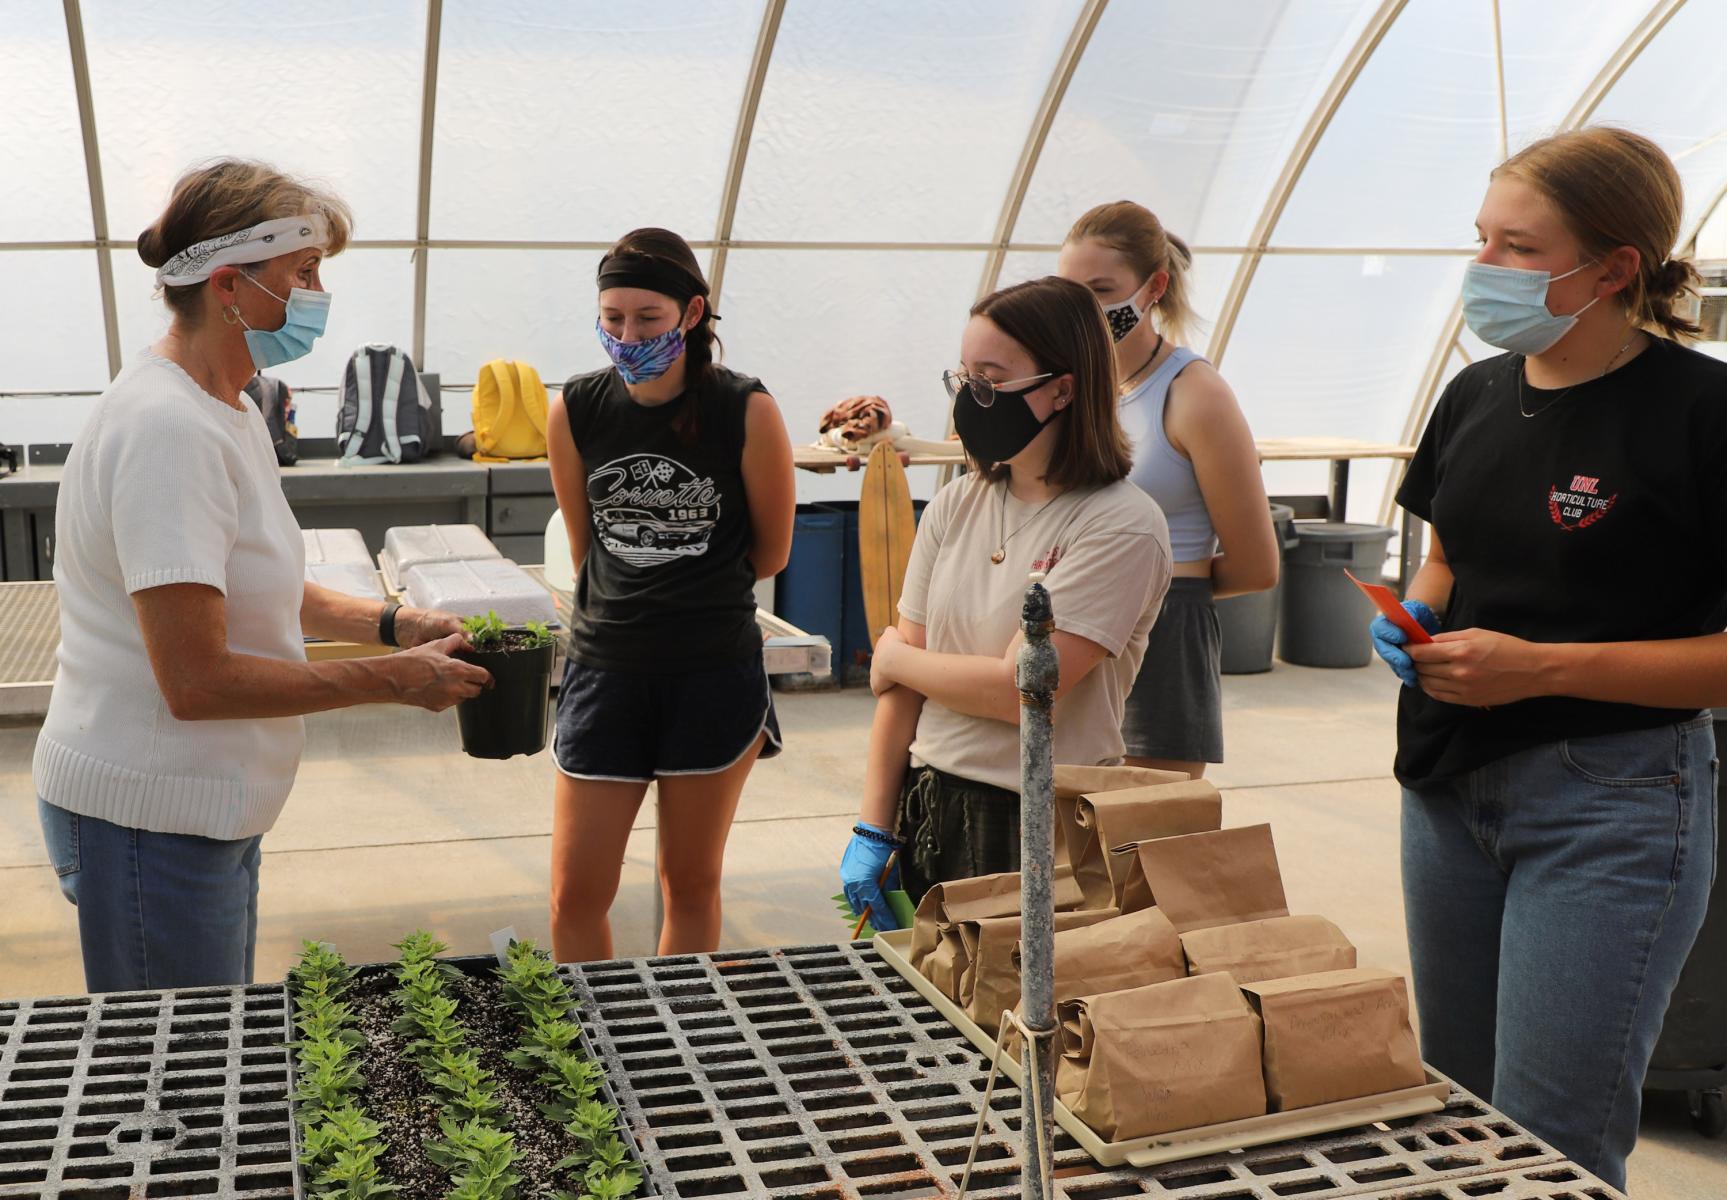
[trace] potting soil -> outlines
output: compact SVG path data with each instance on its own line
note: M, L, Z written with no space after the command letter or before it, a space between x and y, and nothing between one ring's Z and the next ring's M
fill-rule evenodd
M406 1052L410 1036L393 1032L391 1025L404 1015L393 975L380 969L357 978L347 1000L355 1008L366 1044L359 1057L365 1083L357 1102L380 1125L387 1148L379 1161L384 1180L399 1185L396 1200L435 1200L450 1191L450 1175L427 1158L424 1143L444 1137L437 1122L440 1108L419 1067ZM491 978L464 975L447 983L447 993L458 1002L457 1017L470 1032L468 1043L497 1082L496 1096L503 1109L495 1125L514 1134L518 1159L513 1168L523 1177L517 1195L528 1200L562 1189L580 1192L579 1184L569 1173L554 1179L550 1168L577 1149L566 1131L539 1111L539 1104L556 1099L529 1074L510 1065L504 1056L519 1047L521 1032L518 1016L503 998L500 985Z

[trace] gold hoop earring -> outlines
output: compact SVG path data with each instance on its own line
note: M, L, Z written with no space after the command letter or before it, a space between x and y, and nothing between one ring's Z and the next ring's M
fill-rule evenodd
M225 322L231 326L236 325L240 323L240 316L237 303L221 308L221 314Z

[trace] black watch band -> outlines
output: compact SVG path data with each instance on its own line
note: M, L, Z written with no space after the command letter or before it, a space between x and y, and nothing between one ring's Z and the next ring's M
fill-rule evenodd
M383 646L399 648L400 644L397 638L396 627L397 616L403 606L399 603L391 602L385 605L380 616L378 625L379 641Z

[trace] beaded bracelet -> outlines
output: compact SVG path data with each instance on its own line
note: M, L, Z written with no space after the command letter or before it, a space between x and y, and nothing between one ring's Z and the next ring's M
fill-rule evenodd
M853 827L852 832L856 835L877 843L897 848L903 845L902 839L859 824Z

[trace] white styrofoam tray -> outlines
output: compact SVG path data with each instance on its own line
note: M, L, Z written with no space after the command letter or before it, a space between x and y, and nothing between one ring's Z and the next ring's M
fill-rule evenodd
M369 562L330 562L316 563L308 561L305 568L305 580L350 596L381 601L387 599L377 572Z
M400 592L406 587L408 573L418 566L431 564L503 559L501 553L479 526L470 524L393 527L386 532L384 548L377 560L391 591Z
M361 534L357 529L302 529L306 563L308 567L313 565L358 564L371 571L372 558Z
M464 617L482 615L494 610L506 624L517 625L530 621L554 624L558 619L551 595L544 586L508 559L427 563L405 571L402 594L405 602L415 607L442 609Z

